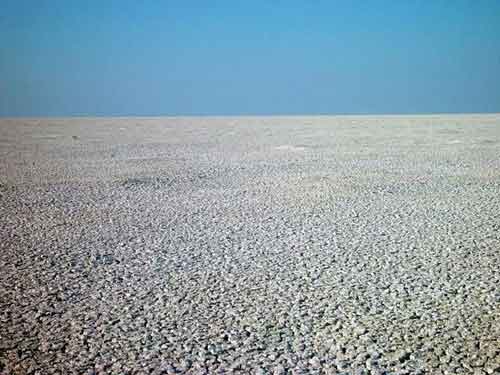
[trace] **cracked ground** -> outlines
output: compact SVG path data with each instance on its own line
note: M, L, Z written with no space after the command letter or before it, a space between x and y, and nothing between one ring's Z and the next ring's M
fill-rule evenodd
M0 373L5 374L438 374L499 374L500 368L500 115L435 116L136 118L2 119L0 132Z

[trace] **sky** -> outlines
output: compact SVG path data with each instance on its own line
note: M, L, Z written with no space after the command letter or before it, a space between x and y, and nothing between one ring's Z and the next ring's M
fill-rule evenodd
M423 1L348 1L320 0L220 1L38 0L1 0L0 23L0 116L136 116L191 115L402 114L439 113L500 112L500 1L473 0Z

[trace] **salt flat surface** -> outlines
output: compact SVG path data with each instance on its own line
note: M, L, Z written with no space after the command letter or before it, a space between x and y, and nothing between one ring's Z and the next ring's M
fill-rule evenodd
M78 374L209 373L342 373L346 374L489 373L500 372L500 115L447 116L170 118L2 119L0 127L0 373Z

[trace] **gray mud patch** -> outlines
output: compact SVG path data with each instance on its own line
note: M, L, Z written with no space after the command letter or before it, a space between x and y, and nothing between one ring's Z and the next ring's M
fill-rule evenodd
M479 142L481 143L479 144L490 145L497 144L500 142L497 140L483 140Z
M462 133L461 131L453 129L443 129L438 131L440 132L438 133L443 134L458 134Z
M148 187L156 188L169 187L174 184L174 180L169 178L156 176L148 177L133 177L127 178L121 182L121 186L127 189L141 188Z
M14 186L9 185L6 183L1 182L0 185L0 197L2 197L8 193L9 192L13 190L14 190Z
M282 151L299 152L305 151L305 147L290 145L281 145L276 147L276 150Z

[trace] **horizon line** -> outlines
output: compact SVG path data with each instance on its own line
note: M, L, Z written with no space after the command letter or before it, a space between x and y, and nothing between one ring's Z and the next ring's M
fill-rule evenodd
M0 115L0 120L31 119L65 119L72 118L76 119L109 118L114 118L118 119L123 118L237 118L235 117L248 118L277 117L376 117L420 117L443 116L463 116L500 115L500 112L430 112L426 113L343 113L295 114L182 114L140 115L131 114L123 115L116 115L112 114L108 115L81 114L73 115L54 115L26 116L22 115L4 116Z

